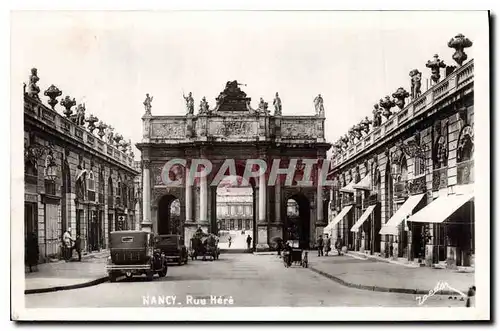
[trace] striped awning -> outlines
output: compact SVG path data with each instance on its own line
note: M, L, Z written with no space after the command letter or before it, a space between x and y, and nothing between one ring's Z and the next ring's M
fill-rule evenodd
M352 232L356 232L368 218L369 217L376 206L374 205L372 205L368 207L359 219L353 226L350 231Z

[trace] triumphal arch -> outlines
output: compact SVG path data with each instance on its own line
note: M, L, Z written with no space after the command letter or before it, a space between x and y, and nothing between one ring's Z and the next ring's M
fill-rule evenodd
M142 153L143 228L159 233L180 233L187 244L197 228L213 233L218 234L216 209L217 187L212 182L228 160L234 160L234 166L229 168L239 176L244 176L246 159L261 159L269 165L268 169L257 177L250 177L249 182L253 192L253 247L259 249L267 249L274 238L298 239L303 247L312 246L317 236L327 224L328 195L325 188L320 185L295 185L305 173L310 172L312 178L319 178L320 165L312 165L312 171L306 171L308 160L325 160L330 144L325 142L324 131L325 118L322 98L319 94L314 101L317 114L308 116L293 116L283 115L281 101L277 92L271 110L261 97L258 109L252 109L249 98L236 81L230 81L216 99L215 107L211 108L205 98L201 100L197 114L191 94L184 96L186 103L186 115L180 116L151 115L151 98L148 94L144 103L146 110L143 120L143 140L137 146ZM189 171L193 160L207 159L213 167L206 175L193 179L194 173ZM286 181L283 174L278 175L274 185L269 182L272 162L277 162L280 169L294 168L293 181ZM172 224L169 213L171 202L178 199L180 203L180 224ZM287 202L290 198L297 202L299 213L298 221L291 221L287 216ZM166 164L174 160L186 160L166 169ZM293 159L299 159L295 166Z

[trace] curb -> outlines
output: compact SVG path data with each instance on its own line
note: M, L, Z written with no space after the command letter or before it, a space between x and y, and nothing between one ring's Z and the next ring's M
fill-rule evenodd
M70 290L88 287L97 285L108 281L110 277L106 276L94 280L78 284L75 284L63 286L58 286L46 288L34 289L25 290L24 294L35 294L53 292L66 290Z
M344 286L354 288L378 292L402 293L405 294L422 294L424 295L429 294L430 290L425 291L425 290L414 289L396 288L391 288L376 286L371 286L359 284L352 283L345 281L342 279L315 268L309 265L309 269ZM446 290L448 291L440 291L435 295L457 295L458 293L452 291Z

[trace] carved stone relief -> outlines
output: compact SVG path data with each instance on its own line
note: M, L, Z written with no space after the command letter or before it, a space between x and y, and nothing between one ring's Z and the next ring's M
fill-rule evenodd
M293 122L283 122L281 128L281 132L283 137L294 137L313 138L316 132L315 123L310 121L297 121Z
M177 123L153 123L151 127L152 135L153 137L160 138L180 139L185 138L186 135L184 123L181 122Z

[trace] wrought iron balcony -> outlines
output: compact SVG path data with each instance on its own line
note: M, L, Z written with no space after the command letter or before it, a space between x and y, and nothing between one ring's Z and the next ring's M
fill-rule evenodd
M404 199L408 197L409 195L408 185L408 181L407 180L403 180L403 181L396 182L394 185L394 198L397 199Z
M474 160L469 160L463 162L457 163L457 184L462 185L470 184L474 183Z
M437 191L444 188L447 188L448 180L447 171L448 167L444 167L439 169L435 169L433 172L432 189L433 191Z
M25 174L25 183L28 184L37 185L38 183L38 176L36 175Z

